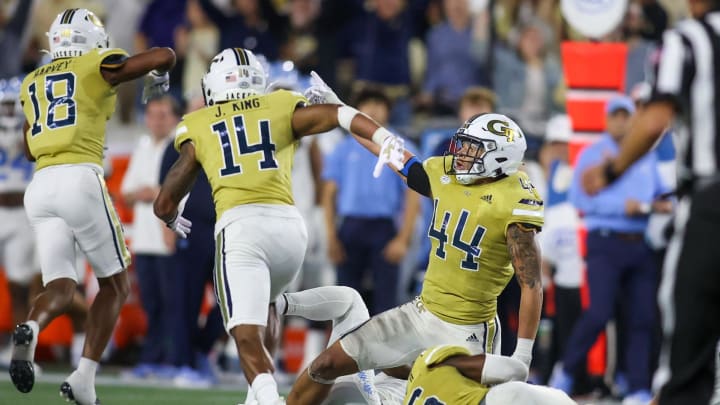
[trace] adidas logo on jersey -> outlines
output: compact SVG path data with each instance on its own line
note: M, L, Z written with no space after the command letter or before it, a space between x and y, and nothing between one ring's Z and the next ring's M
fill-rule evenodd
M492 195L483 195L482 197L481 195L481 200L482 200L488 203L492 203Z
M479 339L477 337L475 333L472 333L466 340L467 342L478 343L479 343Z

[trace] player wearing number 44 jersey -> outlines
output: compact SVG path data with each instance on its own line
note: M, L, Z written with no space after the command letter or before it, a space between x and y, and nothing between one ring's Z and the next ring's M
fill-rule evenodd
M285 402L278 396L277 385L273 378L272 345L264 345L263 334L274 339L277 319L271 305L293 280L302 263L307 244L307 234L303 220L293 203L290 179L294 154L300 137L326 132L340 125L366 139L379 142L389 136L389 132L367 116L346 113L349 108L336 105L320 105L308 106L306 98L299 94L282 90L266 93L266 72L252 52L239 48L227 48L215 57L201 83L207 107L185 116L177 129L175 143L180 155L165 179L154 205L156 215L182 237L189 231L191 224L178 213L179 202L190 189L197 173L202 168L210 181L217 213L215 290L228 333L235 339L244 373L259 405L273 405Z
M408 367L424 349L441 344L461 345L471 354L498 353L499 345L496 306L497 297L515 273L522 292L519 317L518 344L510 361L526 369L530 366L532 347L539 322L542 300L539 252L533 237L543 224L543 203L525 174L518 171L526 148L526 141L520 128L506 116L498 114L482 114L471 118L457 131L446 156L428 159L423 163L404 149L402 140L393 136L385 138L381 147L373 143L362 142L368 149L380 157L379 162L391 162L412 189L434 201L434 212L428 234L432 241L429 264L420 297L411 302L378 315L325 350L297 380L288 398L289 404L317 404L326 396L335 378L362 370L395 368L389 373L407 377ZM312 100L339 102L336 95L321 81L307 91Z
M122 49L108 49L108 38L101 22L93 13L83 9L68 9L57 16L48 33L51 62L28 74L22 83L20 96L26 120L24 127L25 153L29 160L36 161L36 171L23 197L28 217L34 229L45 291L36 298L26 321L17 326L13 334L13 350L10 375L17 389L25 393L33 389L34 379L33 359L39 332L55 318L67 310L76 289L78 279L75 269L75 243L79 246L91 264L99 283L99 291L91 307L87 323L87 336L79 366L61 386L61 395L80 404L94 404L97 400L94 385L95 370L113 329L120 309L128 294L129 284L126 271L130 256L124 242L122 229L104 183L102 165L106 122L114 111L117 84L145 76L145 97L167 90L167 72L175 63L175 54L170 48L154 48L131 57Z

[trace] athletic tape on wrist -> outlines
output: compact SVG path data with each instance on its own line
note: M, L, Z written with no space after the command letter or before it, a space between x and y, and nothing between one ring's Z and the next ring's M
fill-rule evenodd
M360 112L351 106L343 105L338 108L338 122L340 126L344 129L349 132L352 130L350 128L353 118Z
M390 131L383 127L379 127L373 134L372 137L372 141L376 144L382 146L384 141L389 137L393 136L393 135Z

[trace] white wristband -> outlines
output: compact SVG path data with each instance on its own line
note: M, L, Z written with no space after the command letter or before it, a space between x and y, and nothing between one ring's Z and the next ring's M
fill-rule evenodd
M360 112L351 106L343 105L338 108L338 122L340 126L347 131L351 133L351 123L353 119Z
M393 136L393 135L390 131L383 127L379 127L373 134L372 137L372 141L378 145L382 146L386 138Z
M518 338L515 350L513 356L517 355L526 356L532 357L532 351L534 343L533 339L522 338Z

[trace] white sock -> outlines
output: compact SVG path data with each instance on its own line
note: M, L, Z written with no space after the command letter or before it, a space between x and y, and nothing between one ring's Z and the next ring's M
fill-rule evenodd
M98 362L92 360L84 357L82 357L79 362L77 369L78 373L80 373L90 380L94 386L94 380L98 366Z
M271 374L267 373L264 373L257 375L251 385L257 400L260 405L267 405L276 404L280 398L278 393L277 384Z
M244 403L245 405L249 405L254 401L256 400L252 386L248 386L246 397Z
M84 346L85 337L85 333L75 333L73 335L71 347L71 365L77 369L81 356L82 357Z

